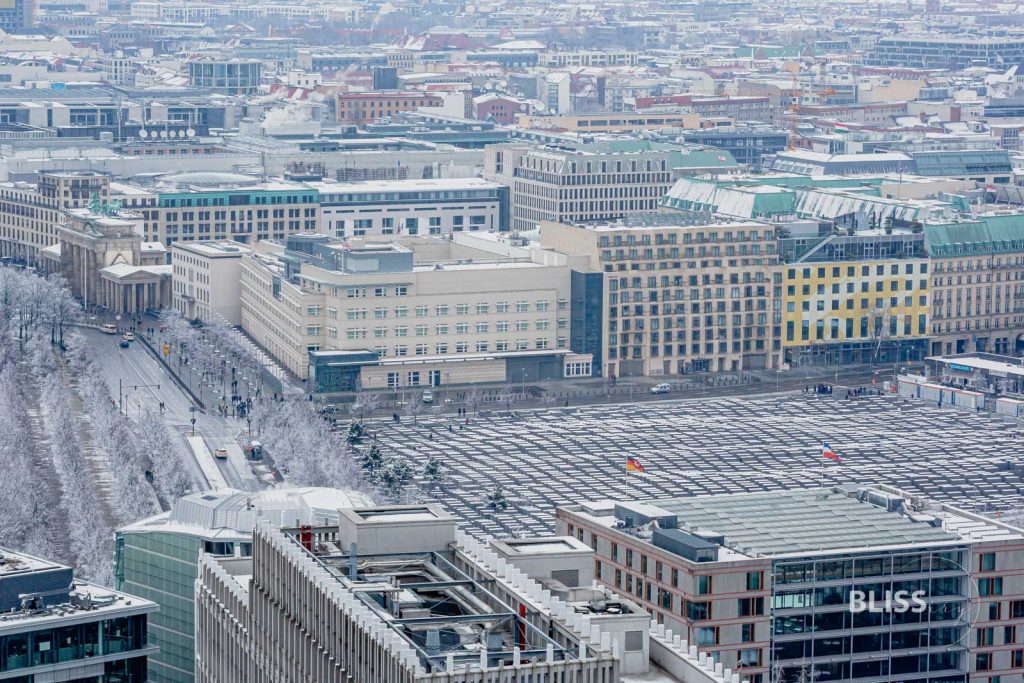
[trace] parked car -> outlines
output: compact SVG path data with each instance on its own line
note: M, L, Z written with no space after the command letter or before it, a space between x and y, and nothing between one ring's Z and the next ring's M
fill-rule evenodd
M431 390L425 390L422 395L422 399L421 399L424 404L432 404L434 401L434 396Z
M115 334L118 332L118 328L113 324L108 323L100 326L100 331L106 334Z
M122 338L119 342L119 347L122 348L130 348L130 344L127 340Z
M672 391L672 386L668 383L660 383L650 388L650 393L655 394L661 394L668 393Z
M132 342L135 341L135 336L133 332L125 332L123 335L123 340L128 342Z
M220 447L216 449L214 454L216 458L221 459L228 459L228 450L224 447Z

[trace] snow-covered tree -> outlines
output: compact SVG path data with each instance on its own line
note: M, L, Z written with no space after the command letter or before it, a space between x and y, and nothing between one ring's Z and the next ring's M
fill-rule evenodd
M150 407L144 410L137 424L136 431L136 447L143 458L147 458L151 464L153 482L163 501L166 510L178 498L193 491L192 479L184 463L191 456L184 452L182 439L172 434L159 411Z
M400 455L392 455L386 459L384 466L379 472L378 481L378 487L385 500L393 503L404 502L408 487L414 480L414 470L408 459Z
M378 480L378 476L385 463L385 459L381 448L377 441L373 441L369 447L360 452L359 460L359 464L367 481L374 485Z
M509 507L509 503L502 487L499 483L487 496L485 500L486 507L497 513L503 512Z
M441 490L447 485L448 481L447 467L442 460L432 453L428 457L423 466L421 472L425 487L434 491Z
M347 443L351 445L361 443L365 435L365 430L361 421L353 420L349 425L346 436Z

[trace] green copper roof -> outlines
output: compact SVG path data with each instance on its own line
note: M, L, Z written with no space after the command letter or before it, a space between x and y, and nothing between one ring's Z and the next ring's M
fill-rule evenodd
M980 216L971 221L943 224L926 224L924 230L930 253L934 257L946 257L960 255L979 255L1005 253L1024 250L1024 215Z

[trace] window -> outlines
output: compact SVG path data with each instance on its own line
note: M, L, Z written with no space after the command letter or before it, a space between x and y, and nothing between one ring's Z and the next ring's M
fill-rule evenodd
M1002 577L996 577L994 578L983 578L978 580L978 592L980 596L996 596L1002 594Z
M995 553L983 553L979 555L979 571L994 571L996 568L996 557Z
M374 297L382 297L386 296L386 287L374 287Z
M428 344L417 344L415 347L415 355L428 355Z
M457 334L467 334L469 330L469 324L465 322L456 323L455 329Z
M488 342L484 341L476 341L476 352L488 352Z
M747 616L757 616L763 613L764 602L761 596L756 598L742 598L737 601L738 605L738 616L744 617Z
M438 335L447 335L449 330L449 325L435 325L435 333Z
M509 302L497 302L495 308L497 313L507 313L509 310Z
M712 577L709 575L700 575L696 577L697 579L697 593L703 595L710 594L712 591Z
M428 325L424 324L420 324L415 326L415 336L426 336L428 333Z
M746 586L747 590L760 590L762 587L762 572L747 572L746 577Z
M415 307L415 313L416 317L425 317L429 315L429 307L425 305L421 305Z
M469 304L456 304L456 315L467 315L469 311Z
M992 657L991 653L980 653L976 655L976 665L975 667L977 671L987 671L992 669Z
M529 309L529 303L526 301L517 301L516 306L516 312L527 312Z
M689 620L694 621L706 620L711 618L711 606L709 602L686 602L686 616Z
M407 296L407 286L397 286L395 289L395 296Z
M481 315L484 314L489 314L490 310L489 304L482 303L476 305L476 313Z
M468 353L468 342L457 342L456 345L456 353Z
M408 307L405 306L395 307L394 311L395 317L403 318L408 316Z
M761 650L756 648L739 650L738 666L739 668L748 667L759 667L761 662L760 657Z
M697 629L697 646L713 646L717 644L718 640L718 627L701 627Z
M741 625L741 642L748 643L754 641L755 633L755 624L751 623L746 623Z
M976 646L991 646L994 642L994 629L990 627L988 628L981 628L976 630Z

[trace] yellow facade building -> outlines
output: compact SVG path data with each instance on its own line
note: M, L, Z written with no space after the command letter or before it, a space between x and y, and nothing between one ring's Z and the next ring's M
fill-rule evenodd
M808 262L787 264L784 273L784 316L783 343L787 361L794 364L827 363L887 362L924 358L929 315L929 261L925 258L889 258L876 260Z

